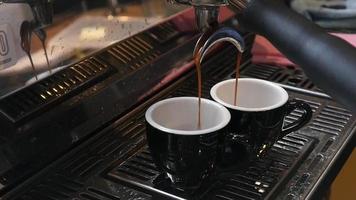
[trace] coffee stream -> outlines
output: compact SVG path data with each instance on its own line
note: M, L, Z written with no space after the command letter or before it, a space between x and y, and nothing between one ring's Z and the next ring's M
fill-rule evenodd
M195 55L194 54L194 58L196 69L197 74L198 88L198 123L197 125L198 129L201 129L201 106L202 88L202 82L201 65L201 54L199 49Z
M40 40L44 51L47 64L47 68L48 68L50 74L52 74L52 69L51 69L49 60L46 46L46 41L47 35L44 29L39 29L35 31L35 33L39 40Z
M242 53L238 52L237 55L236 67L235 71L236 69L235 80L234 95L234 106L237 106L237 102L238 90L238 80L240 76L240 67L242 55Z
M52 74L52 70L50 66L48 55L46 45L46 39L41 39L42 46L44 51L47 64L48 69L50 74Z
M201 129L201 107L202 87L202 83L201 64L201 55L200 48L194 56L194 60L196 68L198 85L198 121L197 128L200 129ZM236 69L236 78L234 90L234 106L237 106L238 86L238 79L240 75L240 66L242 57L242 53L238 52L237 54Z

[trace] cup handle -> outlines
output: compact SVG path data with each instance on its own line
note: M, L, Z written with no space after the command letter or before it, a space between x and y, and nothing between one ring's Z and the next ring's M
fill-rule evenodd
M304 112L300 118L296 121L288 125L284 126L279 139L283 138L286 135L301 128L311 120L313 112L311 108L308 104L303 101L299 100L291 100L290 102L289 100L286 106L286 111L285 116L289 115L291 113L296 109L303 110Z

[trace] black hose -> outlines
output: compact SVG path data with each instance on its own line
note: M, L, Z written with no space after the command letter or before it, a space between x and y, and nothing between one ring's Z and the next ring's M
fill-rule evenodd
M356 113L356 49L346 42L325 32L323 29L309 21L300 15L294 12L282 3L275 0L251 0L240 16L240 22L243 27L249 30L264 36L292 61L304 69L307 74L315 84L335 99L349 108Z

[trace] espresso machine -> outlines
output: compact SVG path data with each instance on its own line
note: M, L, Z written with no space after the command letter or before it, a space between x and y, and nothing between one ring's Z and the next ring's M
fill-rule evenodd
M324 83L310 78L318 72L304 73L312 60L296 59L301 67L290 66L284 67L251 63L251 50L256 32L266 35L292 58L306 57L303 53L296 54L282 45L286 38L259 23L259 19L270 14L255 1L237 1L234 13L224 5L233 5L233 1L192 0L188 1L179 0L175 3L192 5L196 8L185 7L160 19L158 23L148 25L141 30L105 47L101 47L44 78L0 97L0 198L5 200L72 199L108 200L117 199L299 199L320 199L328 189L353 149L355 142L356 118L348 106L352 104L338 93L328 93ZM241 64L241 77L250 77L272 81L286 89L291 97L303 100L309 104L313 111L313 118L307 125L278 141L263 159L254 161L242 169L221 170L193 194L174 189L154 164L147 145L144 114L147 108L154 103L165 98L181 96L197 96L197 90L195 68L192 56L193 50L202 32L215 26L217 22L222 26L237 29L244 38L245 46ZM47 8L52 1L39 1L2 1L0 15L11 10L3 7L24 10L22 17L14 21L10 20L3 23L12 33L15 50L26 56L21 45L20 33L23 22L28 21L35 34L52 21ZM208 53L202 64L203 82L203 98L210 98L208 90L217 82L234 77L237 51L231 44L221 44ZM6 61L8 57L2 55L8 50L0 30L1 59ZM285 118L288 124L299 119L301 113L297 110ZM274 8L283 13L284 6L267 3L264 8ZM247 11L255 5L261 11L259 16ZM160 10L169 10L172 5L160 4ZM334 63L324 73L341 66ZM13 62L0 65L4 68L11 68ZM275 17L271 16L266 19L268 25ZM287 25L274 28L281 32ZM315 31L310 25L304 31ZM316 59L312 62L320 65L320 60ZM111 33L109 29L100 33ZM267 0L259 0L260 4ZM245 2L254 4L239 4ZM350 54L345 49L344 54Z

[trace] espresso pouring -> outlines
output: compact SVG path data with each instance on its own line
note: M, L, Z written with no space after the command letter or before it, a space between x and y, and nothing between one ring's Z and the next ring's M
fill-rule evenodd
M198 87L198 121L197 128L200 129L201 129L202 122L201 121L201 107L202 87L202 83L201 64L201 60L202 54L200 50L198 50L196 54L194 56L194 60L196 68L197 77ZM237 56L236 64L235 68L236 72L236 78L234 90L232 91L230 91L234 93L234 106L237 106L238 86L238 80L240 76L240 68L242 56L242 53L238 51Z

